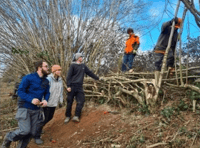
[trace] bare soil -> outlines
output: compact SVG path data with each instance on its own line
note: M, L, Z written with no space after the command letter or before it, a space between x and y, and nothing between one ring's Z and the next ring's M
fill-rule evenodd
M169 143L167 144L161 145L156 146L161 148L166 147L193 147L198 146L199 142L198 131L200 126L199 121L199 114L188 112L184 112L178 117L173 117L170 121L166 120L157 114L149 115L141 115L129 114L128 110L121 110L119 114L105 113L105 111L115 110L106 105L102 105L97 107L91 105L84 109L80 123L75 123L71 121L67 124L64 124L64 118L65 108L58 109L55 114L53 120L48 123L44 128L45 132L42 138L44 141L44 145L39 146L35 144L33 139L28 148L38 148L42 147L57 148L86 148L119 147L123 148L128 147L146 147L152 145L156 143ZM75 110L75 104L72 109ZM172 141L170 146L169 141Z
M161 113L164 109L179 105L179 101L175 99L171 99L158 108L157 112L154 114L143 114L138 110L131 108L127 109L112 107L108 105L98 105L92 102L86 102L81 117L80 123L75 123L71 121L64 125L65 113L65 107L56 110L54 117L44 128L45 133L41 136L45 143L42 145L36 145L33 139L27 148L111 148L150 148L154 147L159 148L186 148L190 147L195 148L199 148L200 132L200 110L197 109L194 114L191 109L191 103L185 99L185 103L190 106L187 110L179 111L179 114L174 110L169 118L167 118ZM0 109L0 123L1 121L0 141L1 145L2 139L7 132L18 126L14 118L16 111L16 105L12 99L8 96L11 90L9 87L3 91L6 95L0 95L1 108ZM15 148L18 142L13 142L10 148ZM110 113L106 113L106 111L117 111L117 114ZM74 111L76 106L74 102L72 114ZM5 96L4 100L1 96Z

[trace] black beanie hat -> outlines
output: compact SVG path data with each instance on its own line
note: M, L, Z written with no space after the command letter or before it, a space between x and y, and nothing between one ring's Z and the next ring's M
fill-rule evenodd
M128 28L127 30L127 34L131 33L130 32L134 33L134 32L132 28Z

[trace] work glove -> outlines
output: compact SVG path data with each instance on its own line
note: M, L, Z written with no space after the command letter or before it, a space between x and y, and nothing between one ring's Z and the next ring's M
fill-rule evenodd
M175 21L175 24L179 23L178 22L178 17L176 17L172 19L171 22Z

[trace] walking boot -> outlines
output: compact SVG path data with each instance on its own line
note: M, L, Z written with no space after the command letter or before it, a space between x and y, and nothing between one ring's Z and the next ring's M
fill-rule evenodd
M64 121L65 124L69 122L70 121L70 117L66 117L66 119Z
M40 145L44 143L43 140L39 139L35 139L35 143L38 145Z
M72 119L73 122L80 122L79 117L78 116L74 116Z
M3 141L2 146L2 148L10 148L10 145L12 141L8 140L8 136L7 138L8 134L6 134Z

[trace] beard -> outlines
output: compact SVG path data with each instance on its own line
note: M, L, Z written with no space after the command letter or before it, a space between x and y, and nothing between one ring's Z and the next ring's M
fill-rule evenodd
M46 76L50 73L49 72L44 70L43 68L42 71L43 77L48 77Z

